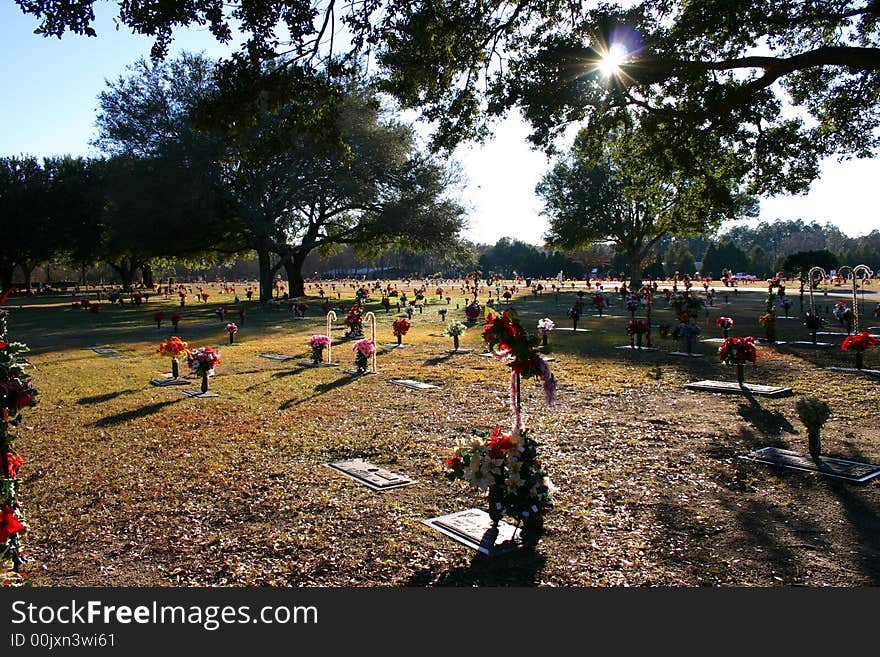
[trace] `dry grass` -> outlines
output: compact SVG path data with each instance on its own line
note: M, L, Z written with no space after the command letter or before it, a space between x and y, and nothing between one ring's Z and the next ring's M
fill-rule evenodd
M378 376L353 378L338 368L309 369L257 357L273 350L306 358L308 335L325 330L323 316L295 322L285 310L266 311L251 303L234 348L223 348L226 335L210 304L187 304L179 334L192 344L220 344L224 356L210 387L223 395L216 399L187 399L175 389L151 387L147 381L169 368L154 348L170 331L158 331L151 319L154 310L180 311L171 300L153 299L143 308L103 308L97 315L70 307L68 298L11 307L11 338L31 343L40 403L28 415L16 446L26 459L21 497L31 530L25 544L34 562L30 576L36 585L590 585L867 585L880 583L880 525L878 485L857 487L801 473L771 470L736 458L757 446L774 445L806 450L806 436L793 408L797 397L770 400L687 392L681 385L692 378L733 378L715 359L713 345L699 345L708 357L685 362L661 353L630 354L612 348L625 343L625 318L584 318L580 324L594 332L551 334L560 388L558 405L545 408L538 384L524 383L524 408L559 491L546 534L536 549L489 561L423 526L422 519L485 503L476 493L444 480L441 462L456 438L476 428L509 423L506 367L480 357L479 327L465 333L461 345L474 353L450 356L435 302L414 318L406 349L380 351ZM880 384L866 377L825 371L816 366L850 361L840 350L814 351L760 347L758 365L747 373L747 381L782 383L827 400L835 411L824 435L829 454L880 463L880 434L876 422ZM324 466L328 461L360 456L417 479L417 485L375 494ZM714 317L727 313L736 320L735 334L757 334L763 294L743 291L727 305L712 309L702 337L715 336ZM565 327L569 292L556 304L552 295L516 300L528 327L546 314ZM440 390L417 392L388 384L396 376L440 384ZM393 342L391 320L374 300L380 343ZM98 342L120 348L125 358L112 359L87 350ZM780 339L805 335L798 321L780 321ZM349 368L353 361L350 345L336 344L333 358ZM866 355L866 367L880 366L877 352ZM656 319L672 321L661 300ZM214 292L211 300L230 305L232 299Z

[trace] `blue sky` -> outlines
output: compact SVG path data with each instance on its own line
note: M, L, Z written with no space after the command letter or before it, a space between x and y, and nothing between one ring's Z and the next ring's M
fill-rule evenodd
M90 38L69 34L61 40L33 35L36 19L22 15L17 6L8 0L0 5L0 54L5 65L0 68L0 87L3 99L0 108L0 155L34 154L40 157L61 154L85 155L96 154L88 142L94 138L94 119L98 95L105 87L105 80L114 80L125 73L126 66L149 54L151 39L133 35L126 29L115 30L112 18L113 4L96 3L98 38ZM531 150L525 140L528 130L515 116L497 125L494 139L482 146L462 146L452 155L460 162L469 181L461 197L470 210L470 226L465 236L479 242L494 243L499 237L510 236L540 245L546 223L533 188L549 165L544 156ZM807 196L762 199L760 219L801 219L833 223L852 236L880 229L875 193L880 174L880 160L839 163L830 159L823 164L823 174ZM171 57L182 49L220 57L229 50L216 42L206 29L176 32Z

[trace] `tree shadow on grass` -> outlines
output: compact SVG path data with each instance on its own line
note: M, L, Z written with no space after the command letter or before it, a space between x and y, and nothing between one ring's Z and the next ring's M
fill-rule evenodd
M541 574L545 568L547 557L532 547L526 547L508 554L490 557L477 553L469 565L448 569L425 568L412 574L406 582L406 586L459 586L463 587L484 586L534 586L539 583Z
M178 403L183 398L159 402L128 411L105 417L95 422L93 426L98 427L108 427L138 419L155 413L170 405Z
M86 405L106 402L121 396L133 393L137 391L136 389L126 389L128 390L116 391L99 395L89 396L80 398L76 403L80 405Z
M355 375L344 375L331 382L317 385L314 389L314 394L308 396L300 399L291 399L283 403L279 406L279 410L285 410L302 404L315 398L351 383L360 376Z
M447 361L455 355L457 355L453 353L447 353L424 361L423 366L434 366L438 365Z

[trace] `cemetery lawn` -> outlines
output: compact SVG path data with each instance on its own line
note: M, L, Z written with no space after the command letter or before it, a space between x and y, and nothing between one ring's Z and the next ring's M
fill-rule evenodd
M480 325L463 334L460 346L473 352L453 355L436 310L450 308L448 319L464 319L457 291L450 307L432 298L403 341L411 348L379 350L377 376L351 377L343 372L354 364L351 343L340 343L342 312L334 334L333 357L342 367L302 368L308 336L326 331L318 300L311 297L306 320L244 302L247 318L241 323L231 297L214 289L208 304L152 298L143 308L102 306L97 314L71 307L69 298L8 301L10 339L30 343L33 381L41 392L38 406L28 410L15 447L24 458L20 497L30 530L24 541L34 586L429 586L433 585L672 586L880 585L880 484L857 486L812 474L774 469L737 458L758 447L775 446L806 452L806 430L796 416L795 401L811 393L830 403L834 414L823 432L824 454L880 464L880 379L823 370L828 365L853 366L847 352L760 346L757 366L746 368L746 382L791 386L794 396L775 399L685 391L682 384L699 379L734 379L733 371L717 363L717 345L696 342L703 359L680 359L666 354L677 346L654 335L661 352L635 353L614 349L629 342L624 330L628 315L617 298L608 318L594 317L590 308L579 324L591 333L552 332L550 339L560 391L555 407L545 407L539 383L523 381L523 407L556 487L555 508L546 518L546 533L536 548L489 560L421 524L428 518L471 507L487 508L485 499L463 484L445 480L443 458L473 430L510 425L507 367L481 356ZM192 345L219 345L222 360L210 385L221 398L187 399L175 388L152 387L149 380L171 369L154 349L173 332L167 319L159 331L151 317L159 309L184 315L177 334ZM742 291L723 306L723 286L716 284L718 299L700 338L719 336L713 320L722 313L735 319L732 335L764 335L756 320L763 308L764 286ZM329 461L360 457L416 480L416 484L376 494L325 466ZM545 315L564 328L574 294L566 291L556 303L553 293L513 300L529 330ZM378 343L393 343L391 321L374 296L367 305L378 317ZM241 326L233 348L213 311L220 303L234 309L227 318ZM779 320L779 340L810 339L798 320ZM416 379L442 386L424 393L388 384L390 378ZM672 323L672 313L658 295L654 322ZM880 369L880 348L866 354L865 367ZM298 357L284 363L258 357L270 351ZM90 351L96 344L117 348L118 358Z

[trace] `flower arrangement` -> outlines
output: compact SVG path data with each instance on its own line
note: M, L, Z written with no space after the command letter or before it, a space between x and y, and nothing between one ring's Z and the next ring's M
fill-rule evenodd
M25 562L25 555L21 543L21 535L28 530L23 521L22 510L17 498L19 486L18 471L24 462L23 458L15 453L12 445L16 437L11 431L21 423L23 410L35 405L38 394L25 370L29 364L22 355L30 350L24 343L8 342L6 336L6 313L0 310L0 559L10 559L13 572L0 574L4 586L24 584L26 573L22 569Z
M311 349L311 356L313 363L317 365L323 361L323 350L330 346L331 340L329 336L321 334L315 334L310 337L306 345Z
M390 312L390 308L391 304L390 299L388 296L383 296L381 300L381 305L385 308L385 312L388 313Z
M182 340L177 336L173 336L167 340L160 343L157 351L160 355L171 358L172 366L172 378L179 378L179 358L187 356L189 352L188 343Z
M807 428L810 454L814 456L819 456L821 451L821 429L831 414L831 408L827 403L815 397L805 397L798 400L796 404L796 408L799 418Z
M573 327L576 331L577 325L583 310L583 302L579 299L574 302L574 303L568 312L568 316L572 319L573 323Z
M215 366L221 362L220 359L221 352L219 350L209 346L203 346L190 351L185 359L190 368L197 374L204 376L212 374Z
M349 337L355 337L363 335L363 317L365 313L364 306L360 303L354 303L348 311L348 314L343 322L349 329L348 333Z
M736 375L738 383L742 385L744 377L743 365L748 362L755 364L757 357L757 352L754 345L754 339L751 335L746 337L730 337L726 338L719 348L718 353L719 360L726 365L734 365L736 369Z
M863 331L856 334L847 336L842 342L841 349L845 351L855 351L856 362L856 366L859 370L863 369L864 351L877 345L878 340L866 331Z
M728 336L729 330L734 327L734 322L732 318L724 316L720 316L715 320L716 327L720 328L723 333L723 337L726 339Z
M408 332L411 327L411 323L408 319L400 317L395 320L392 325L392 330L394 335L397 339L397 343L399 346L402 342L402 337Z
M207 301L210 295L206 292L201 292L201 294L199 295L204 303L207 303Z
M458 350L460 341L460 337L469 327L465 324L458 320L452 320L447 325L446 329L442 335L453 338L454 349Z
M770 309L765 313L759 316L758 320L760 325L764 327L765 333L765 342L775 342L776 336L776 322L777 316L775 310Z
M225 321L226 309L223 307L219 307L215 309L215 313L221 321Z
M517 375L526 378L536 377L541 379L544 390L545 400L549 406L555 401L557 382L545 360L534 350L538 339L530 338L520 322L516 310L507 310L500 314L487 307L485 325L481 336L497 359L504 359L511 355L514 360L510 363L512 375L512 392ZM518 402L514 407L515 427L521 426Z
M553 508L552 494L555 489L538 457L538 444L525 429L515 429L508 434L497 426L489 433L475 435L471 440L463 442L456 447L451 457L445 459L448 480L464 480L479 491L489 491L489 514L496 523L507 513L529 528L539 524L543 516Z
M732 337L725 339L719 348L718 352L719 360L726 365L733 365L744 364L748 362L756 363L757 353L754 344L754 337L749 336L745 337Z
M837 319L841 326L845 326L848 334L852 331L853 319L853 311L851 308L847 307L845 302L839 299L836 303L832 311L836 319Z
M360 374L367 372L368 364L368 358L376 353L376 347L372 339L366 338L354 343L352 348L355 353L355 368Z
M689 320L680 322L674 329L672 334L674 338L679 338L684 340L686 349L686 353L691 354L693 347L693 340L700 334L701 330L697 324ZM683 318L688 316L687 312L683 313Z
M153 319L157 324L157 328L161 330L161 324L165 317L165 311L158 311L153 314Z
M235 323L231 322L226 324L225 329L229 336L229 343L232 344L234 343L234 335L239 331L238 327Z
M472 302L465 307L465 314L469 323L474 324L483 312L483 308L475 298Z
M180 305L181 307L185 306L186 298L187 298L187 294L185 291L181 290L178 293L178 294L180 301Z
M792 305L792 302L787 296L783 296L778 299L777 304L783 311L786 318L789 316L789 311Z
M605 296L601 293L597 293L592 297L592 302L594 306L597 310L599 315L602 316L602 311L606 304Z
M670 333L670 325L666 323L661 323L658 328L660 335L664 339L668 337Z
M631 318L634 318L635 312L639 311L640 305L640 299L637 295L629 294L626 298L626 305L627 311L631 313Z
M537 332L541 339L541 344L544 348L548 347L548 336L555 328L554 322L550 319L545 317L539 320L537 324Z
M626 332L630 337L630 347L641 349L642 347L643 335L650 333L650 325L648 320L644 319L632 319L627 323Z
M182 319L180 315L175 313L171 317L173 328L176 332L178 329L178 325L181 319Z

